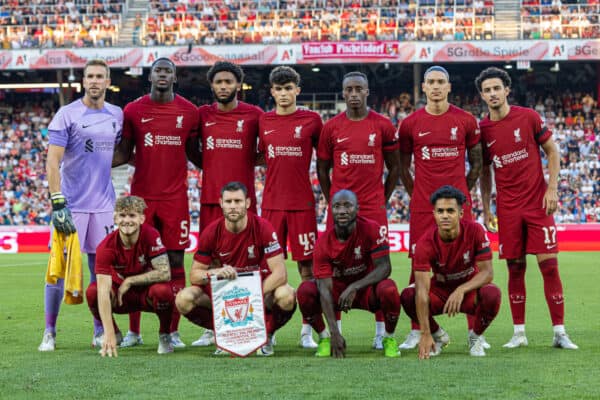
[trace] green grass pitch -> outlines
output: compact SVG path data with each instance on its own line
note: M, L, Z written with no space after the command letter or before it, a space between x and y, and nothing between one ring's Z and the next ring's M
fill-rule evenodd
M492 346L483 359L468 356L465 318L461 316L450 319L441 316L438 320L451 336L452 342L439 357L426 361L419 361L415 350L404 352L398 359L384 359L381 353L370 349L375 326L373 316L360 310L343 316L343 327L348 346L346 360L316 359L310 351L299 348L297 344L300 326L300 313L277 334L276 355L269 359L251 357L244 359L212 357L212 348L187 348L166 356L157 356L157 318L149 313L142 316L142 329L145 345L120 351L118 359L104 359L91 349L92 319L86 305L68 306L63 304L57 327L57 350L53 353L41 353L37 351L44 327L43 312L43 287L47 254L0 255L0 399L72 399L145 398L302 399L540 399L600 399L600 274L599 253L561 253L559 260L565 290L567 331L581 350L570 351L551 348L552 330L543 294L543 284L534 259L530 257L527 275L527 333L530 347L508 350L501 347L512 336L512 325L506 295L506 270L504 262L495 260L495 282L504 291L500 314L485 335ZM401 289L407 281L409 264L405 253L392 255L393 277ZM184 341L189 344L200 335L201 330L182 318L180 330ZM409 329L408 318L402 312L396 335L400 343ZM297 287L298 275L294 265L288 261L289 281ZM116 316L122 331L128 330L126 316ZM186 265L192 264L188 255Z

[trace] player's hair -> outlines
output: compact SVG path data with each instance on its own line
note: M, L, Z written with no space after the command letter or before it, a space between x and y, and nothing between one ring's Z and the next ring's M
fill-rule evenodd
M359 71L353 71L346 73L343 77L342 83L343 82L349 78L359 77L363 79L364 79L368 87L368 78L366 74Z
M300 75L292 68L288 66L280 66L275 68L270 72L269 77L269 81L272 87L273 84L282 85L288 83L293 83L298 87L300 83Z
M151 71L155 66L156 64L162 61L165 61L171 64L172 65L174 70L176 69L176 66L174 62L170 59L166 57L159 57L161 58L157 58L151 65Z
M445 76L448 82L450 81L448 72L444 67L437 65L436 65L429 67L425 72L422 79L426 80L427 75L432 72L442 72Z
M210 84L212 83L215 75L220 72L229 72L233 74L236 78L238 83L243 83L244 74L242 69L239 65L226 61L218 61L207 71L207 78Z
M475 85L480 93L482 89L482 84L485 80L497 78L501 80L505 88L510 88L512 81L509 75L505 70L495 67L488 67L479 74L475 80Z
M84 66L83 70L83 74L85 77L86 69L90 66L100 66L105 68L106 72L106 78L110 78L110 68L106 61L102 59L89 59Z
M145 202L141 197L131 195L129 196L122 196L118 198L115 204L115 213L125 212L132 211L141 214L143 214L147 206Z
M223 196L224 192L234 192L240 190L243 192L245 197L247 197L247 193L248 193L247 187L242 183L237 181L232 181L223 186L221 190L221 196Z
M436 190L430 197L430 203L434 206L438 199L455 199L460 207L466 202L466 198L462 191L450 185L444 185Z

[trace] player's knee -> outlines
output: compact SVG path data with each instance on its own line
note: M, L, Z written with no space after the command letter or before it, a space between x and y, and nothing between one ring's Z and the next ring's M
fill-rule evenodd
M318 290L316 285L314 281L305 281L301 283L296 292L299 304L302 304L313 301L318 295Z
M166 303L174 303L174 298L173 291L171 287L170 283L163 284L159 283L160 284L155 284L150 287L149 291L149 295L153 300L153 302Z
M194 301L196 296L195 295L191 288L187 288L180 291L177 295L175 299L175 304L178 311L182 314L186 314L191 311L194 307Z
M293 288L287 284L276 289L274 294L275 296L275 301L278 306L283 310L289 311L293 309L296 301L295 296L295 292Z
M486 308L498 310L500 306L501 300L501 291L496 285L492 284L488 284L479 289L479 294L480 300L482 304L486 306Z
M401 305L402 303L403 308L407 309L408 308L414 308L415 300L415 295L416 291L414 287L410 286L409 286L402 291L400 295Z
M95 282L90 284L86 290L86 297L88 305L92 306L96 304L97 302L97 285Z

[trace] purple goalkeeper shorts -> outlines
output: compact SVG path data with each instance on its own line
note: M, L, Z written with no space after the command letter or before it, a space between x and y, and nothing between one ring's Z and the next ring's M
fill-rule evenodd
M95 254L98 245L114 228L114 217L113 212L83 213L76 212L72 212L73 220L76 227L80 242L81 252L89 254Z

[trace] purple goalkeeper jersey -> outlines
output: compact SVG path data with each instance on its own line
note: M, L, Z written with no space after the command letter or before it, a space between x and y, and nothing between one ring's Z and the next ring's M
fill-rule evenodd
M115 194L111 178L111 166L114 147L121 133L123 120L123 113L120 107L105 102L103 108L98 110L89 108L79 99L59 109L49 125L49 144L64 147L65 151L61 167L61 190L67 201L68 207L75 212L110 212L114 210Z

